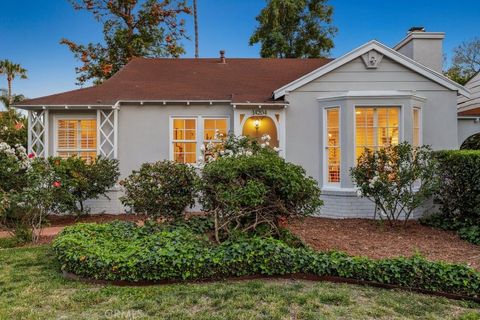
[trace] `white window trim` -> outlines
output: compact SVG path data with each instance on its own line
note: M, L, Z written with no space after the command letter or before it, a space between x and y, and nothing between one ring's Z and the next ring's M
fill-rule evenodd
M340 189L341 184L342 180L341 178L342 170L343 169L341 164L342 160L342 146L341 148L342 143L341 116L341 107L337 105L332 106L325 106L323 109L323 186L326 188L331 188ZM327 153L328 147L328 141L327 134L328 136L327 127L327 111L330 109L338 109L339 115L339 137L340 159L340 182L329 182L328 179L328 151Z
M97 120L96 127L96 133L97 137L96 142L96 147L95 151L97 156L99 155L98 132L98 123L96 114L88 115L53 115L54 126L53 135L54 133L53 140L53 144L54 156L58 156L59 149L58 146L58 122L61 120L79 121L80 120ZM73 152L77 151L78 152L93 152L88 150L81 150L78 149L74 150L65 150L65 152L71 151Z
M194 166L198 165L199 160L199 156L201 156L201 145L203 145L205 141L215 141L213 140L204 140L204 120L209 119L218 120L222 119L226 120L227 126L227 135L230 131L230 117L228 116L215 115L209 116L188 116L176 115L170 116L169 123L169 159L174 162L174 142L193 142L193 140L173 140L173 125L174 119L194 119L196 122L195 130L196 128L196 141L195 139L196 147L196 162L189 164Z
M353 142L354 147L353 148L353 162L355 166L357 162L356 151L357 147L356 140L356 117L355 112L357 108L367 108L384 107L388 108L389 107L396 107L400 109L399 116L399 143L404 142L404 109L405 109L403 104L357 104L353 106L353 133L354 137Z
M412 109L412 144L413 146L414 138L413 134L414 126L414 112L415 110L418 111L418 120L419 128L418 126L419 132L419 137L418 146L422 146L423 144L423 115L422 108L418 106L414 106Z

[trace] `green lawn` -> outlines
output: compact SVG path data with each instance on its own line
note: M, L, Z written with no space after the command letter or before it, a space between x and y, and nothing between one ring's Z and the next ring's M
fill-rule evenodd
M59 273L48 246L32 248L0 249L0 319L176 319L353 319L401 318L422 319L480 319L480 305L469 302L454 301L442 298L404 292L349 285L288 280L223 282L206 284L184 284L142 287L122 287L90 285L64 279Z

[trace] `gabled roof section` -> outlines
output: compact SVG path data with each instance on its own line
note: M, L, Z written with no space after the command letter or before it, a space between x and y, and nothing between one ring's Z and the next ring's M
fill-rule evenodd
M459 115L463 115L467 116L474 115L480 115L480 71L476 75L465 84L465 88L470 91L471 95L468 99L468 97L460 96L458 99L458 109Z
M470 95L468 90L459 84L449 79L443 75L405 56L391 48L375 40L373 40L365 44L339 58L334 60L327 64L279 88L274 91L274 100L284 96L287 92L292 91L338 68L372 50L374 50L380 53L398 63L451 90L458 91L458 93L467 97Z
M113 105L118 102L135 101L227 101L233 103L256 102L254 103L273 102L272 95L274 90L330 62L332 59L266 59L256 58L252 59L232 58L227 57L226 63L222 63L216 58L186 59L182 58L178 59L164 58L153 59L149 58L135 58L112 77L100 85L23 101L14 106L19 107L50 106L94 106Z

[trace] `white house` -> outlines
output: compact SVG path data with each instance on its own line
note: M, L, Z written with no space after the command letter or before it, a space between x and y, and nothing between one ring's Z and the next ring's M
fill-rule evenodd
M287 160L301 165L321 184L325 206L320 210L323 216L350 217L372 217L372 205L366 200L357 198L349 173L349 168L355 165L356 159L366 146L373 149L407 140L415 145L427 144L436 149L458 149L457 116L457 96L469 97L469 91L441 74L443 33L412 30L394 49L373 40L336 59L230 59L223 55L218 59L133 59L127 66L101 85L24 101L16 106L29 111L29 148L40 156L58 155L63 157L75 155L88 159L98 154L119 159L122 177L126 176L143 163L167 159L195 164L200 156L200 145L211 140L216 129L241 135L259 136L268 132ZM124 210L118 200L121 190L112 190L112 200L101 199L90 202L93 211L120 212Z

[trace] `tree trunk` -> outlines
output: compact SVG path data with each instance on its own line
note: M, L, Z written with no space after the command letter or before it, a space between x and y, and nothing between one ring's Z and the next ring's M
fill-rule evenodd
M8 94L7 99L8 101L7 110L13 102L12 99L12 77L10 76L7 77L8 87Z
M195 58L197 58L199 57L198 38L198 24L197 5L197 0L193 0L194 14L194 21L195 39Z

